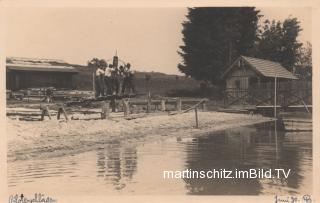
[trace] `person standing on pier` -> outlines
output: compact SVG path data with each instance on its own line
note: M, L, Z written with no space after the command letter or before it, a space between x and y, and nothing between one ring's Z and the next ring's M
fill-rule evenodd
M113 88L112 94L115 95L118 93L119 87L118 75L119 71L117 67L113 66L112 68L113 68L111 72L111 76L112 86L113 87L112 90Z
M124 92L125 87L124 86L124 77L125 71L123 66L120 66L119 69L117 77L118 79L119 84L119 88L117 92L119 94L117 95L122 95Z
M131 65L130 63L127 63L125 67L124 76L124 85L123 85L124 87L122 91L123 95L126 89L128 92L128 94L136 92L135 91L135 89L133 81L134 74L133 73L130 69Z
M107 64L105 71L104 77L105 87L105 95L111 95L112 93L112 77L111 79L112 71L112 66L108 66Z
M96 70L95 77L96 75L95 82L95 88L96 92L95 96L97 97L102 96L104 96L104 85L105 87L104 80L104 68L100 65L102 64L98 64L98 66Z

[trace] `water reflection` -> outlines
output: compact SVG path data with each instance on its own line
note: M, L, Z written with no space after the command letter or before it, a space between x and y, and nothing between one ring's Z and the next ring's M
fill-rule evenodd
M94 194L98 195L113 194L163 194L218 195L247 195L270 194L310 194L312 190L312 132L290 133L279 131L274 123L265 123L260 125L242 127L216 132L209 135L192 137L187 135L179 137L167 137L144 139L132 141L126 140L118 140L100 144L92 151L74 155L70 155L42 160L33 159L8 163L9 191L25 191L29 189L34 192L32 188L38 188L42 184L48 185L40 189L45 190L71 194ZM188 169L202 171L217 169L231 169L246 170L251 168L260 169L277 168L292 169L288 180L251 179L185 179L163 180L163 170L183 170Z
M202 195L242 195L273 194L281 192L285 194L292 193L298 193L302 186L302 182L307 173L312 173L310 164L307 172L303 167L305 159L310 159L312 156L310 133L285 133L282 131L277 131L277 127L273 122L268 124L258 125L254 127L243 127L226 131L218 132L206 137L200 137L197 141L197 145L190 143L187 147L188 156L186 164L186 168L194 170L211 170L215 169L240 170L247 170L251 168L276 169L280 168L286 170L291 169L291 174L287 180L252 179L185 179L189 194ZM311 191L310 185L307 190Z
M104 147L99 148L96 153L97 153L97 177L102 179L108 183L111 183L114 187L114 189L119 190L126 186L126 182L130 181L137 169L137 151L136 147L130 146L126 146L122 147L120 141L116 141Z

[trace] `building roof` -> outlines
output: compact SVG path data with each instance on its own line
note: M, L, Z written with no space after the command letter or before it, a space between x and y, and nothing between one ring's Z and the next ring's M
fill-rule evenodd
M56 72L58 72L78 73L78 71L73 67L69 64L62 60L50 59L45 59L29 58L7 57L6 62L6 66L8 70L32 71Z
M290 79L298 79L298 78L280 64L280 63L268 60L260 59L251 57L243 56L238 57L244 59L244 63L245 61L250 67L263 76L268 77L274 77ZM224 76L235 66L231 65L223 75Z

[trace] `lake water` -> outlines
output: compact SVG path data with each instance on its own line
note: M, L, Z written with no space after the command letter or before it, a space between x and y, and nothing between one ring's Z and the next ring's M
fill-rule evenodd
M9 194L41 192L45 194L73 195L102 195L133 194L142 195L147 194L167 195L171 194L176 195L233 195L286 194L312 194L312 132L288 132L276 131L272 122L251 126L239 127L202 136L192 137L186 135L179 137L172 137L162 136L158 138L142 138L138 140L129 139L100 145L95 150L73 155L44 159L33 159L8 162L8 174ZM243 170L252 168L275 168L292 169L289 178L285 180L275 179L163 179L163 170L182 170L189 169L193 170L234 169Z

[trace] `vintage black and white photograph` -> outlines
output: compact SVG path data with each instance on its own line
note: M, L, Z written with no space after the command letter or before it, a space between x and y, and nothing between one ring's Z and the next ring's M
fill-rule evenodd
M190 196L216 195L241 196L271 196L275 203L294 199L298 202L311 202L314 189L313 165L312 40L312 7L260 7L242 5L237 7L40 7L7 7L5 25L5 72L7 157L8 202L59 202L61 196L175 195Z

